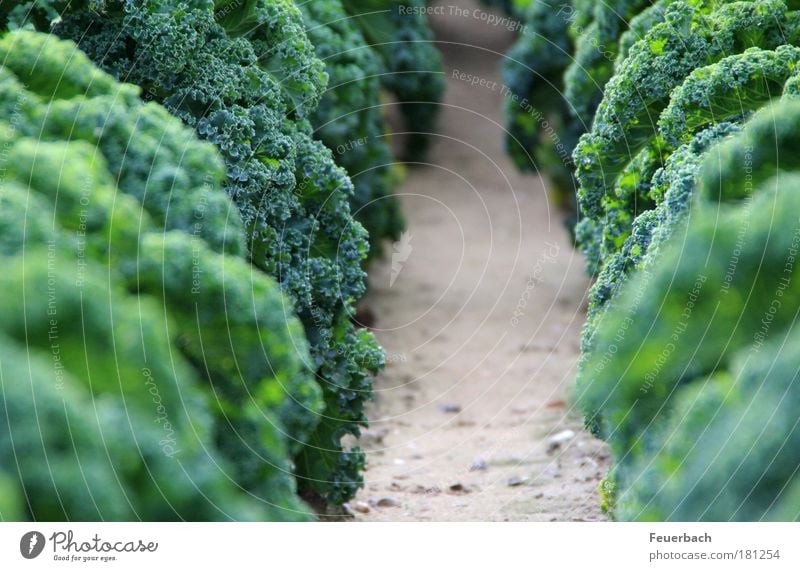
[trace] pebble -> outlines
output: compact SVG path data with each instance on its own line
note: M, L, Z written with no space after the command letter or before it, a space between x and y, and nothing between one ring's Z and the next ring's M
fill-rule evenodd
M575 436L575 432L571 430L567 429L560 432L554 435L548 439L548 443L547 452L551 453L560 448L564 444L572 440Z
M514 476L516 477L512 477L507 480L507 484L509 487L513 487L520 486L524 484L528 481L528 477L520 477Z
M461 412L462 408L460 404L454 403L443 403L439 405L439 410L444 413L457 413Z
M488 464L485 459L479 458L474 461L470 466L469 471L484 471L488 469Z
M368 504L364 502L359 501L354 503L350 505L350 508L355 511L361 513L370 513L370 508Z
M398 501L393 498L385 497L380 499L376 502L376 506L382 508L393 507L397 507L400 505Z

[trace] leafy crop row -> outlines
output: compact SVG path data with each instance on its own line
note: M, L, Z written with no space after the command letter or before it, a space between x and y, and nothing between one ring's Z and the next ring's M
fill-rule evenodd
M354 306L365 290L364 262L384 238L395 238L403 225L392 191L399 178L389 144L381 90L393 91L409 121L424 121L417 136L408 138L409 151L422 152L442 89L440 65L424 19L397 19L399 2L312 2L299 8L289 0L36 0L0 6L0 27L40 31L6 33L2 55L4 90L0 98L7 148L33 153L27 163L15 155L6 161L21 165L3 178L3 254L26 267L5 274L10 291L3 314L3 350L8 356L34 342L25 311L44 312L52 294L41 289L51 268L35 268L46 261L51 242L64 269L56 289L64 298L58 309L72 320L62 335L75 354L63 360L77 407L92 406L98 376L111 383L104 401L120 423L126 414L152 422L146 394L142 411L130 412L121 386L145 394L148 370L166 402L170 392L190 395L170 402L175 432L187 438L180 461L140 456L133 445L98 468L98 477L117 464L129 467L137 476L117 483L134 512L114 512L116 506L100 505L92 513L68 506L32 506L28 485L42 485L42 500L52 501L80 469L81 460L64 451L64 480L34 476L35 455L25 471L4 473L0 481L4 489L19 479L13 515L53 519L141 518L146 519L303 519L309 510L297 495L335 505L351 498L362 483L364 452L345 443L366 424L363 407L372 394L372 376L383 367L383 353L371 333L353 324ZM144 470L157 491L162 470L183 470L183 492L200 503L133 489ZM45 376L50 351L45 328L30 365L31 379ZM88 425L87 445L103 450L95 435L112 432L111 419L100 415ZM2 392L25 414L33 414L37 394ZM24 436L35 445L29 434L11 432L0 453L15 455ZM54 417L49 427L58 450L70 418ZM97 331L88 334L80 323L86 313L98 317ZM96 373L81 369L81 343ZM92 290L91 303L83 301L84 287ZM389 30L392 39L367 35ZM41 393L52 389L39 379Z
M432 40L432 33L427 25L427 20L422 9L426 4L425 0L342 0L343 5L361 30L367 41L380 55L387 71L381 77L381 83L394 97L404 120L405 144L405 158L411 162L423 159L433 132L444 87L441 58Z
M606 488L618 516L627 519L723 520L798 519L800 512L797 496L798 440L796 401L800 392L797 354L800 269L797 265L800 230L793 151L800 132L800 102L792 100L765 107L742 126L739 134L727 137L704 154L691 179L680 181L679 189L690 185L694 198L685 221L674 226L667 241L650 250L598 322L579 377L580 401L611 446L618 461Z
M575 238L596 281L592 287L576 394L591 427L610 443L616 463L603 488L607 508L622 519L798 519L800 512L795 411L798 332L794 325L800 306L797 285L798 212L794 152L800 130L797 96L800 58L800 14L793 3L781 0L713 1L662 0L655 2L568 3L560 6L570 21L533 38L522 35L510 55L525 52L534 65L507 64L521 93L543 93L559 83L542 81L544 67L560 81L565 131L575 124L580 135L569 163L560 163L554 177L574 176L579 219ZM565 54L557 66L544 47L561 46ZM514 109L511 125L525 121L523 109ZM521 148L541 154L529 141ZM540 142L542 127L531 124Z
M290 454L308 440L322 408L321 392L310 371L308 347L291 305L271 279L244 260L245 233L237 210L220 186L225 172L216 151L154 103L142 104L135 87L117 82L97 68L69 42L47 35L20 31L0 39L0 138L4 151L0 222L3 260L0 348L4 431L0 444L3 478L9 488L2 518L83 519L298 519L308 512L296 497Z

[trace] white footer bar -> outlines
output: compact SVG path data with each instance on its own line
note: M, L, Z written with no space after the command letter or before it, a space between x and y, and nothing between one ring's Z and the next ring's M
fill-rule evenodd
M233 569L242 565L253 565L264 570L360 571L364 569L415 571L428 570L489 571L587 568L623 570L664 569L752 569L765 570L800 569L800 524L733 524L491 523L326 523L304 524L240 523L216 524L194 523L171 524L151 523L0 523L0 570L71 569L87 568L117 570L165 569L170 565L198 564L200 569Z

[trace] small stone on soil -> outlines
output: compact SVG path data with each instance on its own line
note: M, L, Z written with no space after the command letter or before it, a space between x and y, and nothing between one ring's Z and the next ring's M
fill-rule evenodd
M461 412L462 408L460 404L454 403L443 403L439 405L439 410L444 413L457 413Z
M355 511L361 513L369 513L370 509L369 505L367 503L358 501L350 505L350 508Z
M455 483L449 487L449 492L456 494L465 494L470 493L471 490L466 487L460 483Z
M575 432L568 429L560 432L549 438L548 443L547 453L549 454L560 448L564 444L572 440L575 436Z
M381 508L393 507L397 507L400 505L398 501L393 498L387 497L378 500L375 505Z
M468 471L484 471L488 469L488 464L485 459L479 458L474 461L470 467Z

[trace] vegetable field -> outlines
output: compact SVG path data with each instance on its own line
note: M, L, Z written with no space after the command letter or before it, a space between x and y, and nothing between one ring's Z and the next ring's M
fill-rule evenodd
M556 180L572 179L573 187L558 186L556 192L577 196L576 246L585 254L589 274L593 276L575 396L591 429L610 444L615 464L601 487L604 509L620 520L794 520L800 516L797 500L797 413L790 409L800 362L792 358L798 305L796 294L797 215L792 187L797 128L798 14L790 1L690 2L680 1L572 3L559 9L567 18L552 23L536 16L545 3L511 6L540 32L515 44L520 61L506 62L506 72L522 96L552 98L553 85L563 90L563 105L549 111L574 132L572 160L551 169ZM539 127L519 128L523 151L532 146L543 165L553 150L552 140ZM547 56L540 44L563 47L561 60ZM512 127L521 124L519 108L508 110ZM555 74L561 83L546 85L537 78Z
M792 521L800 519L800 261L800 173L800 6L789 0L470 1L378 0L0 0L0 426L0 521L180 521L447 520Z

